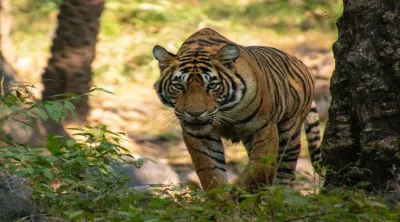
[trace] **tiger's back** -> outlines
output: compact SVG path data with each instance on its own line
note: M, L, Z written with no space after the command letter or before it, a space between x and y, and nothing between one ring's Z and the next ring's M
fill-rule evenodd
M168 99L162 88L166 89L168 79L182 79L183 90L170 98L171 104L181 121L184 139L204 189L212 188L226 182L224 171L225 160L220 139L225 138L235 142L242 141L249 155L249 167L244 174L242 184L252 187L256 184L273 184L276 176L278 183L288 183L294 179L294 172L300 149L300 127L311 110L316 110L313 105L314 83L313 76L308 67L297 59L275 48L254 46L245 47L237 45L211 29L202 29L194 34L185 41L175 57L172 53L169 61L175 61L168 72L163 74L155 86L162 101ZM207 114L212 121L211 126L201 128L201 115L191 123L188 118L193 118L186 113L195 113L196 110ZM313 139L319 131L319 127L309 123L312 128L307 130ZM270 155L278 161L267 164L263 163L263 157ZM213 86L213 81L219 82L217 89L207 91L207 86ZM161 72L165 71L162 67L163 60L159 58ZM314 158L315 162L320 162L320 156ZM200 122L200 127L193 126ZM274 174L278 166L278 174ZM313 148L317 150L317 144ZM169 73L172 77L167 78Z

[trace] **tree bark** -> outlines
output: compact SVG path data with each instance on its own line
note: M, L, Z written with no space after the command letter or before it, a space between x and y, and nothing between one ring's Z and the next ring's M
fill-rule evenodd
M9 36L11 30L12 20L11 10L9 0L0 0L0 83L0 87L1 93L0 91L0 96L7 91L11 83L15 81L17 76L15 71L8 62L11 59L12 60L14 59L11 48L12 48L12 43ZM9 60L8 60L3 56L5 55Z
M58 25L51 49L51 57L48 62L48 66L42 76L44 87L42 94L43 100L51 100L54 95L66 93L74 93L80 95L87 93L91 86L91 79L92 75L91 64L94 59L95 53L95 47L97 40L97 36L99 32L99 20L104 7L104 0L63 0L58 17ZM88 97L86 96L81 99L74 102L76 109L77 116L79 121L85 121L87 115L89 110Z
M367 191L400 191L400 24L400 0L344 0L344 14L338 19L339 39L333 46L336 67L331 80L332 103L329 112L329 120L326 126L322 147L324 163L327 168L325 187L346 186L354 187L365 181Z
M7 62L3 56L1 50L0 52L0 96L2 96L8 91L10 86L15 80L16 75L14 70L12 68Z

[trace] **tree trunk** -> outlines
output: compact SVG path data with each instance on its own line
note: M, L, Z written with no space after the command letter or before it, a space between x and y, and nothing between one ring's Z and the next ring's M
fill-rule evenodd
M1 50L0 52L0 96L3 96L8 90L10 86L15 80L15 72L7 62L3 56Z
M91 86L91 79L92 75L91 64L94 59L95 53L95 47L99 30L99 20L104 7L104 0L63 0L58 17L58 25L51 49L51 57L48 62L48 66L42 76L44 87L42 94L43 100L51 100L54 95L66 93L74 93L80 95L87 93ZM86 96L75 102L77 116L79 121L85 121L87 115L89 110L88 97Z
M400 0L344 0L344 11L337 23L339 31L339 40L333 45L336 67L331 80L332 103L329 112L329 120L326 126L322 147L324 163L328 170L325 183L325 187L344 186L357 186L363 181L369 191L400 191L400 24Z
M10 5L9 0L0 0L0 85L0 96L7 91L11 83L16 80L16 73L14 69L10 65L7 61L13 60L12 51L11 49L12 45L9 35L11 30L12 18ZM4 55L8 57L6 59Z

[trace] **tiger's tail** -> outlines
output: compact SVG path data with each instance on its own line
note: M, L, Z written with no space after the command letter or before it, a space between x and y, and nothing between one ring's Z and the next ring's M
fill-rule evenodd
M323 177L322 172L322 162L320 146L321 142L320 131L320 123L318 113L315 102L313 100L311 107L311 108L304 122L307 141L308 143L308 148L310 155L312 164L314 168L314 169L320 177Z

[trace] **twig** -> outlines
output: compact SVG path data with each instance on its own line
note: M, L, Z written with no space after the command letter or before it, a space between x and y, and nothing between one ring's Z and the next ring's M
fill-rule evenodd
M3 97L4 95L4 77L3 75L0 83L1 95L0 96Z

